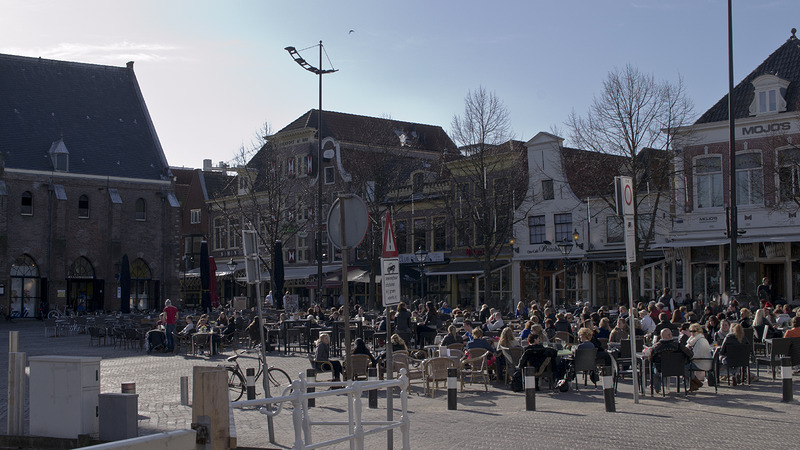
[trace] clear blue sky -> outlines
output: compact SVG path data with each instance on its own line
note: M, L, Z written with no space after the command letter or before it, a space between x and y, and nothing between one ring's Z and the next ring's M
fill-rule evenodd
M516 139L524 140L562 124L572 109L582 115L610 70L630 64L661 79L675 81L681 74L699 115L727 93L727 0L588 0L479 2L475 1L315 1L195 0L77 1L0 0L0 53L120 66L131 60L170 165L201 167L203 158L229 162L241 146L250 146L256 131L267 121L275 132L318 103L317 78L296 65L283 48L290 45L302 49L323 41L330 60L339 72L325 77L323 109L438 125L449 131L452 116L462 111L466 92L481 85L500 96L510 111ZM789 38L791 28L800 28L800 0L734 0L735 80L739 81ZM301 54L315 65L319 65L316 48Z

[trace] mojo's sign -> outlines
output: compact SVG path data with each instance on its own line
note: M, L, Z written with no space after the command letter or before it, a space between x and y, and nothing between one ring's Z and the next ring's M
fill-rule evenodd
M763 125L757 125L742 127L741 130L743 136L752 135L790 131L792 127L791 126L791 122L787 122L775 123Z

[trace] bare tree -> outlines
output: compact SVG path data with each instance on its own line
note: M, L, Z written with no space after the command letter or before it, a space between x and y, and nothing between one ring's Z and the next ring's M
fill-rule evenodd
M665 81L656 81L652 75L642 73L635 67L629 65L622 69L617 69L610 73L604 82L602 92L594 98L585 116L578 116L574 111L565 123L571 133L571 139L576 147L619 156L622 165L620 172L633 178L633 191L638 193L634 208L634 221L637 232L638 265L642 263L644 254L654 240L657 222L669 208L670 183L673 178L672 157L672 144L679 127L687 125L693 113L693 106L685 91L681 77L675 85ZM598 189L602 193L608 190Z
M242 229L251 229L256 232L260 250L259 256L262 263L272 275L273 268L272 261L277 241L287 244L300 233L306 235L314 228L310 208L315 198L311 186L316 178L304 175L302 157L305 153L290 145L285 145L271 135L269 125L265 124L264 128L260 129L250 148L242 146L233 159L236 167L229 169L237 174L228 180L228 184L211 193L212 208L227 220L231 241L240 242Z
M499 255L510 250L509 240L512 235L515 218L514 210L520 205L527 188L527 172L526 151L522 142L512 140L509 111L498 97L484 88L480 87L466 95L463 115L454 115L451 124L451 135L461 151L463 158L443 163L441 179L450 181L446 184L439 184L445 191L440 195L446 211L456 231L455 247L466 247L466 253L481 263L484 277L483 302L499 307L501 299L492 298L492 268Z

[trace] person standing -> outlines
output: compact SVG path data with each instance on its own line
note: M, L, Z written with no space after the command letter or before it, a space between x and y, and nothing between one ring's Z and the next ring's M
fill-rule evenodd
M772 295L771 290L771 285L768 278L764 277L762 280L762 284L758 286L757 293L757 298L761 301L771 302Z
M676 311L676 307L675 302L671 294L671 290L669 287L665 287L662 296L658 300L659 302L664 304L664 305L669 307L670 311L672 312Z
M172 305L171 300L167 299L165 302L165 307L163 311L165 315L165 333L168 353L174 351L174 333L176 328L176 324L178 316L178 311L176 307Z

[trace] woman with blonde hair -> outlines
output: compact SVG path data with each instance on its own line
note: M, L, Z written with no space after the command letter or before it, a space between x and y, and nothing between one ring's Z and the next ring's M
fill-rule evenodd
M514 336L513 331L510 327L505 327L501 333L498 343L498 349L517 347L521 347L521 344L516 340Z
M727 367L727 354L731 346L744 343L745 342L744 327L739 323L735 323L731 325L729 334L725 338L719 350L719 354L722 355L720 362ZM738 384L738 377L734 380L734 384Z
M330 335L327 333L320 333L319 338L316 342L316 348L314 360L316 370L320 372L328 370L328 365L323 363L329 363L332 367L334 381L339 381L342 373L342 366L340 361L330 359Z

